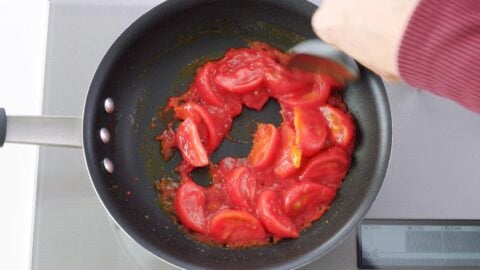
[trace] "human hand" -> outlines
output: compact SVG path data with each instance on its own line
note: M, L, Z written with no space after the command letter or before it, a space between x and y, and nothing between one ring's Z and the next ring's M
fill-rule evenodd
M312 25L315 32L321 39L335 46L349 55L385 79L391 81L395 81L400 79L397 61L397 57L401 41L406 27L412 14L420 0L323 0L321 7L317 10L312 19Z

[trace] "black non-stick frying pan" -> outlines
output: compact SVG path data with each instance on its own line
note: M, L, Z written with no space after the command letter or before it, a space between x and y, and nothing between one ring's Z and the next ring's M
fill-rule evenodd
M165 128L164 121L157 114L169 97L184 91L194 74L195 68L207 60L219 57L229 48L246 46L248 40L261 40L285 50L306 38L315 38L310 26L310 18L317 7L304 0L169 0L156 7L138 19L116 40L102 61L94 77L86 100L83 118L83 144L86 161L93 185L108 212L120 227L139 244L159 258L183 268L238 269L270 268L279 269L297 268L325 254L350 233L361 221L379 191L388 165L391 143L391 123L389 106L383 84L379 78L366 69L361 68L361 79L344 89L344 98L357 124L356 146L350 171L330 210L298 238L256 248L230 249L207 245L193 240L183 233L159 205L158 195L154 187L155 180L171 174L180 154L167 164L160 156L158 143L154 141L154 136ZM233 141L225 140L213 156L215 162L226 156L246 156L252 146L244 143L252 130L249 125L256 121L279 123L278 105L272 100L260 114L246 110L236 121L232 133ZM205 186L208 182L205 172L199 171L193 177Z

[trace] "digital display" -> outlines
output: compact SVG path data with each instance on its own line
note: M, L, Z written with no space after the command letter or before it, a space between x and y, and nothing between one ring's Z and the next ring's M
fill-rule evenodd
M471 221L410 220L365 220L358 230L358 265L361 269L384 268L412 268L433 267L442 268L465 267L476 268L480 267L480 221Z

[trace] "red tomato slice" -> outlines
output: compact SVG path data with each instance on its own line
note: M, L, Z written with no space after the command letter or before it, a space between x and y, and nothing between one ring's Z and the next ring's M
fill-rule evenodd
M176 143L185 161L195 167L202 167L208 165L209 161L206 149L203 145L196 124L190 118L186 118L178 127L176 133Z
M354 134L354 124L351 116L347 113L339 109L329 105L327 105L320 108L329 126L331 139L338 145L348 149L353 140Z
M291 57L291 55L287 53L282 52L279 50L271 46L270 45L260 41L252 41L250 42L249 43L249 47L253 49L262 51L262 53L267 54L269 58L274 59L279 63L285 67Z
M197 127L203 123L206 127L208 138L202 138L205 143L206 147L209 151L213 151L217 147L220 142L219 137L218 127L216 126L215 121L209 111L205 107L194 102L188 102L178 107L177 106L174 110L176 118L183 119L189 118L193 120L197 126Z
M323 77L317 75L315 78L315 82L311 90L300 94L285 97L281 99L281 103L288 106L311 107L317 107L323 105L325 105L327 101L331 91L331 84L329 80L323 79Z
M211 79L212 74L215 67L214 63L209 62L202 66L195 77L195 82L194 82L197 92L201 99L210 104L215 106L222 107L224 103L221 97L216 94L217 91L214 86Z
M249 108L252 109L259 111L261 110L268 100L270 96L266 90L264 89L259 89L250 93L242 95L242 100L244 105Z
M252 149L247 158L249 163L256 169L263 169L269 166L273 162L275 155L277 146L280 140L279 132L276 127L271 124L258 124L256 133L254 134L253 143Z
M286 124L283 124L280 128L281 146L278 157L274 165L274 171L275 175L283 179L288 177L294 174L301 165L301 159L302 153L300 149L296 143L295 131Z
M310 109L298 107L295 107L293 111L294 115L294 124L296 135L296 142L304 156L311 156L315 154L323 148L325 144L328 134L327 124L324 118L322 112L318 108Z
M314 81L312 76L308 73L303 72L298 70L288 71L284 68L280 66L274 68L274 70L265 74L265 78L266 84L270 93L273 97L280 98L288 96L297 94L301 91L303 93L305 89L311 89Z
M232 118L238 115L242 112L242 101L241 96L236 95L231 93L228 93L225 97L224 103L226 103L223 105L225 109Z
M241 166L234 169L228 173L225 177L226 190L229 196L232 201L238 208L251 212L253 211L252 206L254 203L256 188L256 180L255 176L253 172L250 168L245 166Z
M263 75L261 71L257 70L253 70L249 68L241 68L228 74L224 74L220 73L215 76L214 80L217 85L230 92L237 94L245 94L256 90L260 87L263 82Z
M278 196L277 196L276 192L270 189L265 189L259 196L257 203L257 213L260 220L264 225L268 231L272 233L275 237L280 238L295 238L299 237L299 233L295 226L292 222L285 214L282 206L280 205Z
M236 247L250 245L261 244L266 242L266 233L261 223L252 215L245 211L228 209L224 209L214 215L210 221L209 226L209 233L217 242Z
M311 158L306 164L300 176L300 179L305 180L311 180L334 188L338 188L346 174L349 166L349 160L346 152L342 149L338 147L333 147L321 152L317 155Z
M178 217L181 223L186 227L191 230L201 233L206 233L207 230L206 225L205 204L206 200L205 189L195 183L191 180L187 180L186 182L179 187L176 193L174 204L175 210Z
M330 188L320 184L309 182L303 182L293 185L286 190L283 197L283 201L285 212L288 216L297 216L305 212L312 211L312 209L319 209L320 206L324 205L328 205L332 201L335 196L336 192Z

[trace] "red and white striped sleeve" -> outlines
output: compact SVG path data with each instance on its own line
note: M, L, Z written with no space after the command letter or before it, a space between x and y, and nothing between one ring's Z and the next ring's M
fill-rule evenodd
M470 110L480 113L480 0L422 0L417 7L410 20L401 42L398 57L398 65L401 77L408 83L413 86L430 91L438 95L454 100Z

